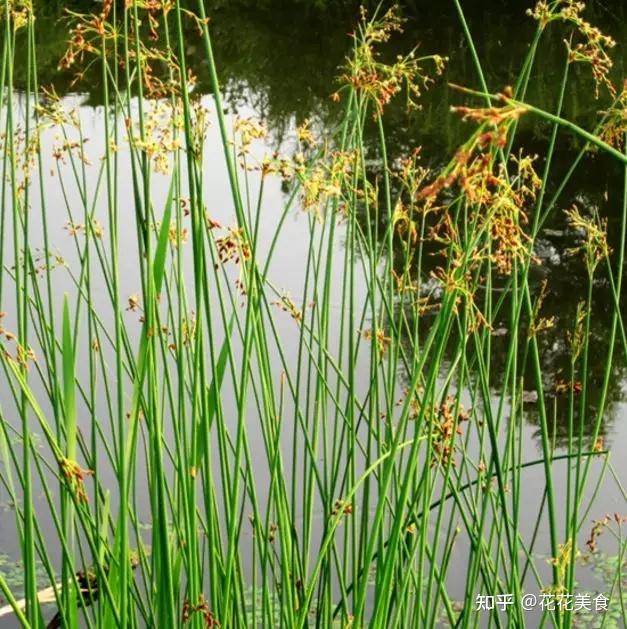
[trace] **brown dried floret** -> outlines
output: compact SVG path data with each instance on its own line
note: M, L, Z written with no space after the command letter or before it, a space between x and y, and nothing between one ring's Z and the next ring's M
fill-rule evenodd
M197 604L192 605L188 599L184 601L182 613L182 623L186 624L190 621L193 614L198 613L202 616L205 627L210 628L214 628L221 627L221 624L210 608L203 594L200 594Z
M422 92L434 80L423 69L424 63L433 63L435 74L442 74L447 59L439 55L417 57L415 49L405 56L399 55L393 64L385 64L379 60L379 55L376 49L377 45L388 41L394 32L402 32L404 21L400 15L398 6L394 5L379 18L368 19L366 11L362 8L362 18L357 32L354 36L355 44L353 57L347 59L346 72L339 78L342 82L350 85L373 103L375 107L375 114L381 114L385 106L405 88L407 96L407 107L412 108L419 108L418 102Z
M78 502L82 502L86 503L89 501L84 482L86 476L93 475L93 471L80 467L76 461L63 457L59 462L62 473L72 491L74 492Z

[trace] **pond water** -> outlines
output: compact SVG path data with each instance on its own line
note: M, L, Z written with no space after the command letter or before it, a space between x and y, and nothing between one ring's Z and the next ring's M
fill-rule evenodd
M297 125L310 118L314 129L326 129L337 123L338 109L329 97L337 87L335 77L352 44L347 34L354 20L341 12L282 7L281 11L219 3L210 10L217 65L221 74L230 127L237 117L260 119L270 131L265 139L254 142L253 153L259 157L277 151L287 155L295 149ZM465 100L449 83L476 87L478 82L459 20L454 9L417 0L407 8L408 22L404 33L392 42L392 53L418 45L422 54L438 53L450 57L444 75L423 95L422 110L408 115L400 104L392 105L386 115L393 162L420 145L425 162L435 169L445 165L472 129L449 109ZM578 258L567 253L580 236L568 229L562 212L556 210L541 232L535 250L540 263L531 271L534 287L547 280L550 288L543 303L543 316L555 318L555 325L540 336L541 363L547 389L567 374L570 360L566 331L573 329L578 303L586 297L586 270ZM56 66L64 51L68 28L55 14L41 19L37 43L42 85L54 84L65 108L78 111L92 166L86 169L86 187L93 191L99 184L99 157L104 153L102 93L98 76L87 75L77 94L68 77L57 73ZM533 22L525 16L526 3L485 2L472 3L468 16L490 88L496 92L514 81L534 31ZM580 207L608 218L610 245L617 246L624 169L605 155L587 153L558 199L558 208ZM207 86L207 69L200 48L190 43L187 55L211 119L205 146L203 188L208 191L208 215L225 226L235 222L213 99ZM268 274L280 293L300 296L307 263L302 244L310 241L310 216L296 204L286 217ZM623 456L627 435L627 363L618 348L601 430L604 446L613 451L612 463L619 479L627 480L627 457ZM586 435L592 430L608 349L608 334L612 316L611 289L606 281L598 280L593 291L590 412ZM77 201L77 190L60 186L58 173L50 173L43 194L30 200L33 208L44 199L48 209L51 241L71 269L78 255L67 232L68 212ZM541 45L528 101L548 110L553 110L564 60L564 46L558 32ZM546 484L542 465L523 472L521 537L537 537L534 555L549 558L548 530L544 519L534 534ZM119 177L119 199L129 199L128 216L121 216L121 295L130 296L142 291L136 261L135 219L130 204L133 194L130 180ZM600 110L608 105L607 95L597 101L587 68L577 68L565 100L564 116L585 128L592 128ZM591 3L589 18L620 42L614 53L616 77L627 69L627 5L621 0ZM588 516L589 524L609 513L627 513L624 494L600 461L593 462L588 499L600 474L607 476ZM269 248L288 192L276 180L265 188L259 245L262 251ZM523 458L530 461L542 457L537 412L530 392L521 429ZM542 154L551 131L550 125L523 122L516 142L528 152ZM560 134L555 159L553 192L581 148L568 134ZM0 517L0 555L12 560L20 555L9 504ZM463 599L467 545L462 541L454 547L449 595ZM287 314L280 322L280 336L287 362L296 360L298 328ZM560 453L567 432L565 401L555 398L550 432ZM592 592L607 592L602 569L591 563L579 572L579 588ZM508 346L498 332L494 337L492 386L498 391ZM162 207L168 194L169 179L155 174L152 196L155 207ZM73 291L73 278L59 271L54 288L61 312L62 295ZM105 317L110 300L105 286L94 286L93 300ZM132 342L137 340L141 329L138 315L131 309L124 317ZM343 277L333 280L332 309L339 313L342 301ZM565 490L565 464L554 463L556 496ZM42 155L51 155L60 140L52 132L42 137ZM53 531L42 494L36 497L43 528ZM374 171L379 157L375 132L366 140ZM334 254L341 260L344 254L345 226L339 225ZM28 105L18 89L12 99L23 117ZM148 496L137 496L138 512L150 517ZM5 288L3 308L11 325L11 291ZM368 391L369 370L365 364L358 387ZM603 538L599 545L609 554L616 554L615 544ZM264 460L256 472L261 488L268 469ZM36 220L31 231L35 243L44 237ZM354 295L360 305L368 298L364 285ZM223 391L225 408L234 405L233 392ZM111 469L102 475L104 485L115 483ZM541 559L538 569L548 575L551 566ZM480 445L471 439L466 448L475 453ZM329 334L335 339L341 332L332 326ZM0 391L0 404L8 399L7 391ZM71 178L70 164L59 166ZM279 373L282 364L277 358L272 366ZM290 442L287 434L282 445L289 451ZM541 617L530 615L530 627ZM18 88L22 79L18 70L15 77ZM15 626L9 618L1 626ZM105 397L97 403L106 408ZM90 426L80 426L88 435Z

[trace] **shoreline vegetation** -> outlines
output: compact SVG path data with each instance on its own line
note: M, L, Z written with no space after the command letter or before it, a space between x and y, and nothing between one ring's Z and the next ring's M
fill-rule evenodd
M69 8L64 53L54 62L74 93L99 80L99 137L87 137L80 109L40 78L52 59L41 55L37 1L0 0L2 196L0 235L0 484L11 509L3 515L3 540L12 540L24 573L16 584L0 569L0 595L23 627L383 627L618 626L625 625L625 490L615 461L623 452L606 435L606 416L627 358L623 280L627 226L627 85L613 66L616 42L590 22L583 4L570 0L541 1L527 11L532 33L511 85L490 86L462 0L449 2L461 27L472 82L452 86L448 116L462 122L466 137L435 166L423 146L399 151L393 107L419 112L427 93L445 80L448 58L436 39L398 53L394 47L407 24L400 7L361 8L346 56L329 88L327 125L298 119L291 149L258 155L269 131L264 122L227 109L207 2L168 0L104 0L89 11ZM583 296L562 334L566 364L558 373L543 368L543 338L563 322L545 309L552 278L537 281L539 233L559 214L572 238L567 253L580 267ZM593 153L619 172L619 184L604 192L621 210L608 234L608 217L579 203L564 205L564 192ZM523 597L539 592L563 601L578 594L582 562L604 565L606 608L591 620L582 609L559 605L528 613ZM544 38L555 30L560 35L560 61L553 96L538 104L532 97ZM304 240L291 250L301 293L284 292L280 258L289 220L297 212L306 225ZM571 121L564 105L582 72L602 104L593 119ZM600 285L606 293L604 344L597 343L595 298ZM616 514L597 513L596 500L610 490L620 497ZM529 413L537 424L538 452L523 449ZM507 606L479 609L476 600L485 595L512 597ZM532 154L519 143L522 129L539 130ZM219 171L230 197L225 202L209 181ZM567 168L555 164L563 141L570 143ZM537 505L524 502L530 477L537 485ZM207 160L208 141L220 149ZM218 201L228 218L217 220Z

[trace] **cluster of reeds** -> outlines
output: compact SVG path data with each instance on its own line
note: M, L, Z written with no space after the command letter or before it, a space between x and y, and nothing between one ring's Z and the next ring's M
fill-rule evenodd
M22 626L95 627L365 627L475 626L489 618L494 626L524 626L523 593L575 594L578 555L608 529L615 531L621 560L610 597L622 601L623 518L594 513L594 499L613 464L600 437L613 364L627 355L620 304L627 214L624 95L594 131L580 129L560 116L572 63L591 62L598 83L609 84L604 39L583 20L578 2L562 1L537 5L538 30L515 87L490 95L460 4L454 0L476 65L480 91L460 95L470 101L451 115L462 115L476 128L441 173L422 167L419 150L394 165L387 158L385 104L399 93L414 102L444 62L441 57L400 57L391 66L378 57L378 46L403 24L396 11L363 17L335 99L344 112L340 126L317 135L307 123L298 129L294 152L257 158L254 148L266 132L261 122L226 117L203 1L193 13L176 0L105 1L97 15L72 14L68 53L59 64L64 71L100 73L103 91L102 154L91 154L80 113L39 84L35 16L29 0L2 0L2 209L0 225L1 309L0 479L13 511L13 531L24 568L23 602L0 573L0 589ZM539 338L552 322L542 314L543 291L530 280L535 240L547 217L561 210L561 193L590 146L609 154L625 169L622 209L620 243L610 250L603 221L571 209L567 218L580 233L590 281L571 338L571 372L561 385L568 416L567 446L558 451L551 428L557 408L542 371ZM557 18L572 26L556 111L544 112L524 102L539 40ZM602 273L614 295L604 374L589 373L592 284ZM285 221L302 207L308 237L294 249L302 269L301 294L289 296L276 263ZM230 224L218 222L204 154L211 120L217 125L230 193ZM552 132L543 160L513 150L520 117L550 123ZM184 57L190 31L199 38L213 90L213 105L197 95ZM553 158L559 133L571 133L582 141L581 153L564 178L555 185ZM530 389L539 420L542 455L534 460L521 447ZM533 468L543 470L537 513L521 503L522 487ZM479 611L474 603L478 594L507 595L514 601L504 610ZM381 161L374 175L368 167L364 136L374 123ZM576 612L558 607L540 612L546 624L572 627ZM505 320L506 361L495 374L493 338ZM26 93L15 93L13 67L17 55L27 56ZM265 192L278 184L286 190L283 207L266 204ZM603 380L600 400L592 411L587 398L592 377ZM453 557L461 552L466 572L452 575ZM425 257L435 253L438 267L428 276ZM566 476L565 494L553 488L556 474ZM531 538L521 523L531 518L536 522ZM452 578L461 579L462 590L452 594ZM50 203L53 185L62 205Z

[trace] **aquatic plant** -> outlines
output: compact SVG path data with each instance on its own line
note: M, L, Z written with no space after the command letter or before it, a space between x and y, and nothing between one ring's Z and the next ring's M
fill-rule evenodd
M574 595L583 545L593 552L605 521L590 533L589 518L608 471L625 498L602 433L612 366L627 353L620 303L627 222L627 162L622 95L594 130L584 130L561 116L571 65L586 59L598 83L609 87L609 41L584 20L579 2L541 2L533 13L539 24L516 86L490 93L460 3L456 1L480 88L456 90L461 103L451 112L473 125L468 139L437 173L422 165L420 149L394 164L387 159L386 106L404 92L410 109L443 68L444 57L411 53L385 64L377 50L403 24L396 9L362 16L334 99L342 112L338 127L319 131L307 122L296 129L293 152L258 156L266 128L249 117L230 118L224 110L205 5L199 0L196 14L176 0L105 1L97 14L73 13L63 69L75 72L78 86L87 68L100 72L104 96L100 144L89 140L81 114L39 83L34 9L27 0L3 0L2 212L0 219L0 346L3 395L0 401L0 478L14 514L14 534L24 568L23 591L0 572L0 587L11 612L23 626L166 627L322 626L389 627L476 626L481 620L525 626L524 594L535 591L551 597ZM540 339L554 323L542 310L548 287L531 281L537 236L548 216L559 210L564 187L591 146L610 157L625 171L619 244L610 249L603 220L569 209L569 223L583 238L573 255L585 255L589 285L570 337L571 371L559 385L566 402L568 432L564 449L557 450L552 429L557 407L541 367ZM525 101L539 38L557 20L573 31L566 47L557 107L550 113ZM589 362L593 285L601 274L612 287L612 314L604 373L592 374ZM307 237L296 249L302 271L300 295L290 297L278 267L286 219L300 210ZM213 102L198 95L186 63L187 23L194 26L212 87ZM216 205L226 203L209 184L205 147L210 140L220 145L229 197L228 222L218 221ZM515 147L519 123L548 122L552 132L542 160ZM582 143L581 154L565 176L552 172L558 134L569 133ZM524 416L532 404L539 418L541 457L528 460L522 450ZM544 622L560 628L574 625L576 610L556 605L539 610ZM538 505L520 503L527 473L542 471ZM27 55L26 93L14 92L16 56ZM452 557L465 552L463 591L453 591ZM507 359L497 380L493 342L502 327ZM380 158L373 169L363 138L374 124ZM503 608L478 608L477 597L487 594L509 601ZM280 209L265 201L273 185L285 191ZM548 532L548 561L538 556L540 526ZM594 379L601 377L601 396L593 409L588 402ZM620 533L616 583L622 584L624 542ZM555 492L555 474L566 475L566 493ZM537 524L530 538L520 524L532 516ZM24 49L16 49L16 32L26 33ZM53 185L63 206L50 204Z

